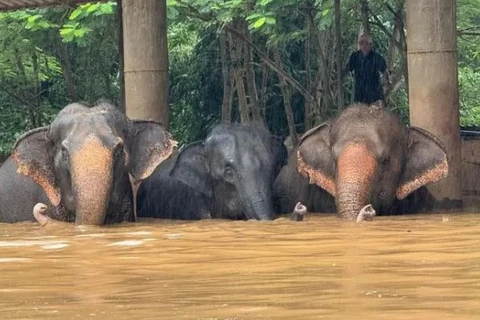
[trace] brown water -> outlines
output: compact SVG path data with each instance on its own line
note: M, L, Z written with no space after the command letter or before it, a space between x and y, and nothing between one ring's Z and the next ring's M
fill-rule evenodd
M106 228L76 228L70 225L41 228L32 223L11 225L0 224L0 319L323 319L480 319L480 215L458 214L445 219L440 215L385 217L361 224L348 223L331 216L307 216L304 222L292 222L286 219L269 222L202 221L189 223L168 221L127 224Z

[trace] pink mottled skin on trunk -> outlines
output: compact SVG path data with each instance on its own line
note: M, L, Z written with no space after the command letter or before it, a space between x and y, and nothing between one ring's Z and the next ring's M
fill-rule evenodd
M371 195L373 180L377 165L376 160L364 144L351 144L344 149L338 158L337 167L336 200L339 214L343 218L351 220L356 220L361 209L369 203Z
M72 154L71 161L73 186L76 199L76 224L85 225L103 225L107 211L110 191L113 182L112 175L113 168L112 167L113 159L112 150L104 146L98 138L91 136L84 143L76 152Z

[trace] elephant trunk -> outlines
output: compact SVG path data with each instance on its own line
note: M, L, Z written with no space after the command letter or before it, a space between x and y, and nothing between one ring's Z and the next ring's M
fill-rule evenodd
M74 153L71 159L71 164L72 184L76 205L76 225L99 225L103 224L106 216L113 180L113 156L111 150L107 149L98 139L91 137L78 151Z
M338 158L337 165L337 174L336 195L337 209L340 217L351 220L356 220L360 211L365 205L369 204L372 192L373 181L376 168L376 160L364 144L352 144L345 148Z
M246 210L246 214L247 218L251 219L264 220L273 220L275 215L272 198L271 191L269 191L269 188L260 186L251 186L251 188L247 188L246 197L247 201Z

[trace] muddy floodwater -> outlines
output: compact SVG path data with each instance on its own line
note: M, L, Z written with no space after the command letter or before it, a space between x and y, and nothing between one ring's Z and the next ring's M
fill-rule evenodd
M447 216L437 215L377 217L375 221L358 224L342 221L333 216L307 216L304 222L293 222L284 218L272 222L244 221L207 221L193 222L147 221L104 228L63 225L40 228L33 223L0 224L0 319L318 319L480 319L480 214L451 214Z

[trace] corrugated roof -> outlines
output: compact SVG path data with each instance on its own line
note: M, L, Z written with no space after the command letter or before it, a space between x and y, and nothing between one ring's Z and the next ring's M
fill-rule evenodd
M98 1L86 0L0 0L0 11L12 10L28 8L42 7L60 5L65 5L74 6L82 3L91 2L96 2ZM104 0L99 2L105 2Z

